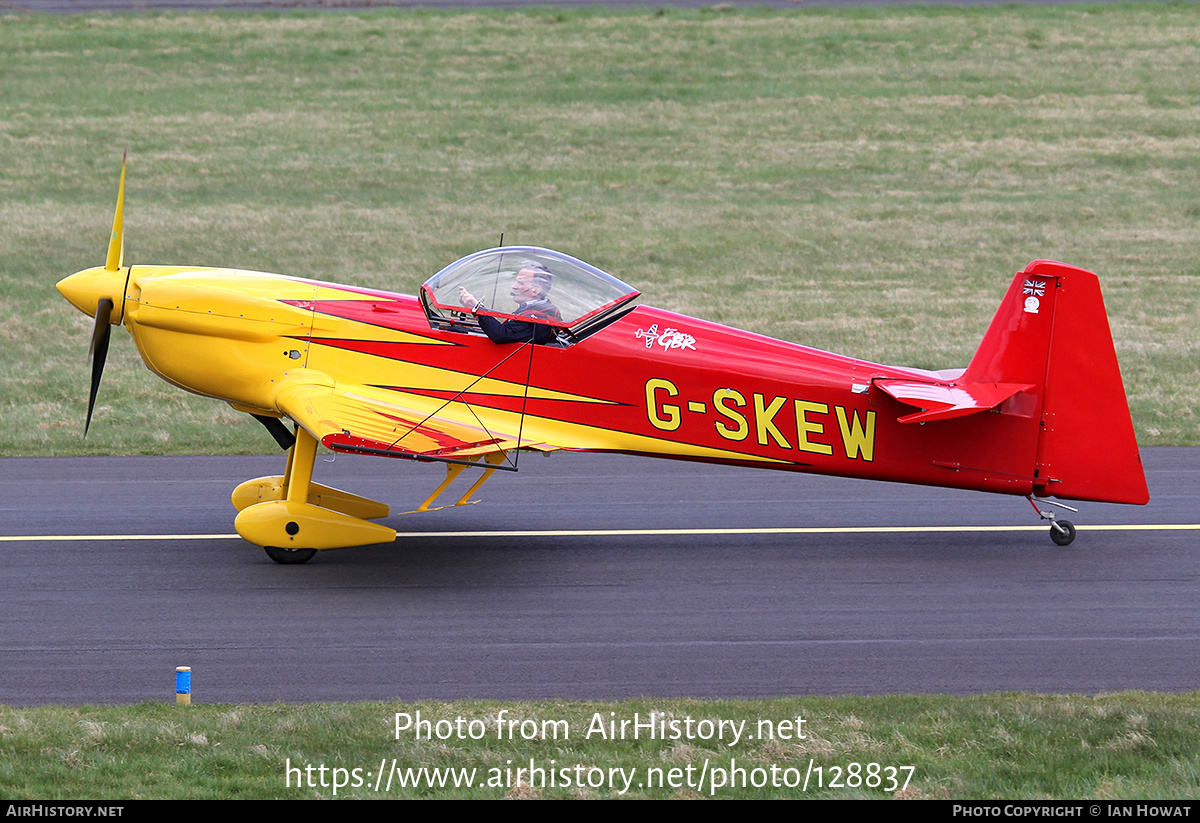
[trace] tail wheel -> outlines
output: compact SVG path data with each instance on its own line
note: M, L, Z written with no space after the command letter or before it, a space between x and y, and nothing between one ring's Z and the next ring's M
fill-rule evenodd
M1069 521L1061 520L1057 520L1052 523L1050 530L1050 535L1053 542L1060 546L1066 546L1071 544L1074 540L1076 536L1076 527Z
M263 549L269 557L277 563L286 565L307 563L316 553L317 549L307 548L284 548L267 546Z

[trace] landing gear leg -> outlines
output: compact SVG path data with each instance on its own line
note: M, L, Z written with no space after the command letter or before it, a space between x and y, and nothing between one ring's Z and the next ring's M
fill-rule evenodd
M1042 519L1050 521L1050 537L1055 544L1061 546L1068 546L1074 541L1076 534L1076 528L1070 521L1057 519L1055 512L1042 509L1039 504L1053 505L1077 513L1078 509L1058 502L1036 497L1030 495L1026 497L1031 503Z
M312 482L313 466L318 444L316 438L305 429L298 427L283 476L258 478L242 484L234 491L230 502L240 511L234 521L236 530L246 541L262 547L273 561L283 564L301 564L312 558L318 550L394 542L396 535L395 530L365 519L387 517L389 509L385 504Z
M284 477L284 492L286 500L299 503L307 502L308 487L311 480L316 454L316 440L305 430L297 427L297 436L289 450ZM265 552L274 562L286 565L307 563L316 553L316 549L287 547L263 546ZM296 527L292 522L284 529L290 533Z

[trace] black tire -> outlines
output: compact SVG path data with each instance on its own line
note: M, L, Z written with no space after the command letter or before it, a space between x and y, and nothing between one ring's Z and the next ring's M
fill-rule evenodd
M1071 544L1074 540L1076 536L1076 529L1070 521L1055 521L1055 525L1052 525L1050 529L1050 535L1053 542L1059 546L1066 546Z
M312 548L294 549L266 546L264 549L267 555L276 563L288 565L295 564L302 564L308 561L315 555L317 550Z

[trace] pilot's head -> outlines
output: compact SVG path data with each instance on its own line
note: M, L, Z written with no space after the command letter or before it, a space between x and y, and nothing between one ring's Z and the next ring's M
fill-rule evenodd
M525 302L548 297L553 283L553 275L544 265L536 261L528 260L522 263L519 269L511 291L511 296L519 302Z

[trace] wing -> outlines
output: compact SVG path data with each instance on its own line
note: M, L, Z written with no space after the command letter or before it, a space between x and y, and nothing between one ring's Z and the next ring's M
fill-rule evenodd
M474 406L462 399L446 399L402 390L352 384L337 384L327 376L306 369L303 378L285 384L275 393L278 410L305 428L327 447L337 451L432 459L465 459L521 447L548 451L561 448L554 444L522 440L522 414L518 411L502 411Z

